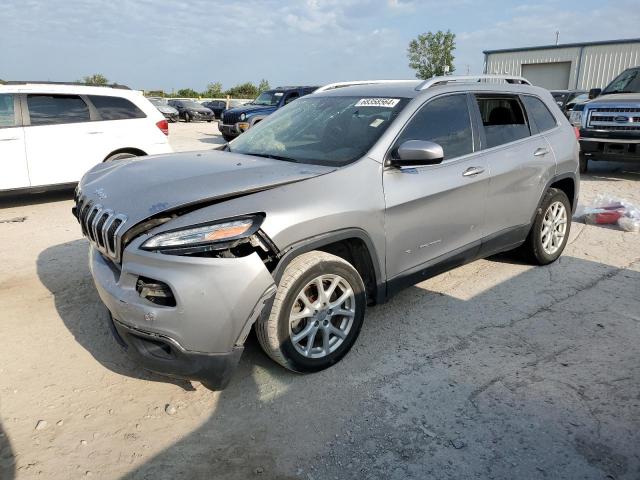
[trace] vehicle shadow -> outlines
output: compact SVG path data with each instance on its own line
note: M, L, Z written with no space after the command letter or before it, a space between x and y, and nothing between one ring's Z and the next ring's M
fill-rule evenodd
M5 480L13 480L15 477L15 457L9 439L0 422L0 479Z
M115 340L110 330L108 312L102 303L95 289L87 264L89 243L82 239L54 246L41 252L37 259L37 273L42 283L53 295L57 311L63 322L79 344L85 348L93 357L105 367L116 373L135 378L174 384L186 390L193 390L190 382L154 374L141 368L131 361Z
M15 194L8 194L4 193L0 195L0 209L13 207L33 205L69 200L73 198L73 188L67 188L49 192Z
M383 478L512 478L596 478L595 472L620 478L632 471L637 433L624 425L629 419L598 418L591 403L601 387L591 375L603 375L597 379L606 383L613 363L615 377L624 379L625 391L619 382L606 397L624 403L614 408L629 408L629 394L638 378L634 372L633 351L623 359L593 358L601 343L582 314L554 313L552 309L560 300L572 298L578 290L621 273L629 284L627 295L640 283L640 272L564 256L561 262L508 277L469 299L462 299L418 286L409 288L384 305L369 309L362 332L353 351L334 367L312 375L297 375L276 366L262 354L251 336L239 369L228 388L220 393L215 410L201 426L123 477L127 479L245 479L254 477L268 479ZM583 354L570 365L556 360L564 352L576 350L577 341L584 342ZM453 429L464 430L465 442L459 447L449 438ZM560 275L567 281L555 286L550 277ZM491 396L493 386L506 390ZM521 449L533 462L518 456ZM601 299L598 304L604 311L606 302Z

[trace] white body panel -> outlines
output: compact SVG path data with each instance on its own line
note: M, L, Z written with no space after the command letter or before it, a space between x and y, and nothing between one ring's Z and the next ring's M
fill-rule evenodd
M126 98L145 114L145 118L110 120L100 120L92 117L91 121L45 125L29 125L29 117L25 106L22 116L25 127L0 128L0 157L2 161L2 174L0 178L0 191L5 190L53 185L77 182L85 172L104 160L115 151L131 148L149 155L172 152L167 136L155 124L166 119L139 91L71 85L20 85L0 85L0 93L10 93L18 95L36 94L97 95Z

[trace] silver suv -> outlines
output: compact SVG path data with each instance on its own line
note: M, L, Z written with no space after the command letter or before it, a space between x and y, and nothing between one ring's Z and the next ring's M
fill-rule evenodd
M316 372L338 362L357 340L367 306L385 302L400 289L475 259L518 248L538 265L556 261L566 244L579 187L578 148L575 133L549 93L515 76L437 77L426 81L365 81L329 85L284 107L218 151L173 154L101 164L85 174L77 190L74 212L91 244L90 267L100 296L110 311L115 338L145 367L156 372L201 381L212 388L224 388L238 361L252 326L262 347L272 359L294 372Z

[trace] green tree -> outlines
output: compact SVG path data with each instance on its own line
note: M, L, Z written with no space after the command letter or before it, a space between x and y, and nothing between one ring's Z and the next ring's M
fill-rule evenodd
M409 66L416 71L416 77L422 79L427 79L432 77L445 75L446 71L445 67L448 67L448 73L452 73L455 69L453 63L454 58L453 53L455 49L455 34L447 30L447 32L439 31L434 33L430 32L420 35L409 43L407 53L409 60Z
M250 82L246 82L235 86L226 91L225 94L230 96L233 98L255 98L258 94L258 88L254 84Z
M199 97L199 93L194 90L190 88L185 88L177 91L176 94L177 97L192 98L197 98Z
M201 94L203 97L218 98L219 98L223 97L223 93L222 84L219 82L215 82L213 83L209 83L207 86L207 90Z
M83 77L82 83L84 83L90 85L97 85L99 86L108 85L109 83L108 79L103 75L101 74L94 74L92 75Z
M269 82L266 79L262 79L259 83L258 88L258 94L271 89Z

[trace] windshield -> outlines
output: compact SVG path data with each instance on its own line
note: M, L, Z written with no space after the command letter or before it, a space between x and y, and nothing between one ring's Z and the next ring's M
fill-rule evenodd
M409 101L405 98L320 97L308 96L300 99L279 110L232 141L227 149L231 152L268 157L282 160L321 165L340 166L350 163L361 157L369 150Z
M621 74L608 85L602 93L602 95L606 94L621 93L640 93L640 68L636 68L634 69L630 69L625 71Z
M273 91L267 91L262 93L251 103L255 105L274 106L278 104L280 100L283 96L283 92Z

